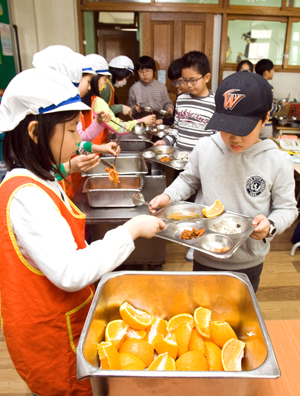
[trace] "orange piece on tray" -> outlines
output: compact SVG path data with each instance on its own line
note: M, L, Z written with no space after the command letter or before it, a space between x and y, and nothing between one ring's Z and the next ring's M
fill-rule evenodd
M113 320L115 321L110 321L107 325L105 331L105 341L111 341L115 346L118 350L121 344L124 340L126 336L129 326L122 320Z
M130 339L132 340L127 340L123 342L119 350L119 353L128 353L132 354L136 356L143 361L146 367L147 367L151 364L154 359L154 349L152 345L147 342L143 340L138 340Z
M146 333L147 331L147 336L146 340L152 345L155 346L155 345L158 341L162 341L167 334L167 329L166 331L167 325L167 321L161 318L155 317L153 317L152 321L151 326L147 328Z
M194 322L192 314L184 313L183 314L179 314L172 317L168 322L167 327L167 331L170 332L171 332L177 328L175 327L177 327L183 323L188 323L192 326L194 326Z
M208 363L209 371L223 371L223 367L221 357L221 348L214 343L210 341L206 341L204 342L205 348L205 355Z
M176 363L176 369L179 371L207 371L208 369L208 364L204 354L198 351L188 351L176 360L175 365Z
M189 343L188 349L191 350L196 350L202 352L204 355L205 353L205 349L204 342L202 337L196 329L194 328L192 331Z
M129 327L127 333L125 337L125 340L132 339L137 339L144 340L147 334L145 330L135 330Z
M101 369L112 370L120 370L121 368L119 356L118 352L116 348L113 344L112 342L102 342L97 346L98 354L100 359L101 365Z
M234 331L230 325L230 324L225 321L211 321L210 324L210 332L211 340L217 345L221 348L222 348L227 341L233 338L238 339Z
M228 340L222 349L221 356L223 367L225 371L240 371L242 370L241 363L244 353L245 343L239 340L233 339Z
M210 338L210 330L209 325L211 318L211 314L212 314L211 310L202 307L198 307L194 312L194 318L195 326L200 335L207 338Z
M168 353L165 353L158 355L148 368L148 370L152 371L156 370L157 371L175 371L175 361Z
M169 333L166 337L159 341L155 343L154 347L157 353L160 354L168 353L173 359L176 359L178 350L178 348L175 334L171 334Z
M141 359L134 355L130 353L119 353L119 357L122 371L123 370L143 370L145 369L145 365L143 361Z
M137 309L127 302L125 302L120 306L119 311L122 318L130 327L136 330L142 330L146 328L151 325L152 321L152 316L149 314L143 311Z
M188 351L188 348L191 335L193 328L189 323L185 322L179 326L172 332L175 336L178 349L177 350L177 356L179 357Z
M224 212L224 207L223 203L219 200L216 200L212 206L206 207L202 209L202 213L203 213L205 217L210 218L215 217L219 215Z

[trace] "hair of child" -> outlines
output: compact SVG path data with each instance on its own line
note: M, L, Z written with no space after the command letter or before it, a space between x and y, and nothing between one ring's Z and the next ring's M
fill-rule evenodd
M76 110L66 111L42 114L37 115L29 114L11 131L5 134L3 142L3 159L6 164L8 171L19 167L26 168L33 173L44 180L55 181L54 173L59 173L62 178L64 178L60 171L60 167L61 163L56 163L50 148L50 140L53 135L56 124L63 124L74 119L80 112ZM37 138L37 144L33 141L28 132L28 127L31 121L38 121L34 132Z
M179 79L181 76L182 66L182 62L181 58L179 58L172 61L168 69L168 77L171 81Z
M148 69L152 69L155 73L156 69L156 67L154 59L148 56L143 56L139 58L138 59L136 65L136 70Z
M266 71L270 71L273 69L274 65L272 61L268 59L261 59L260 62L259 60L255 66L255 72L260 75L263 76L263 73Z
M237 66L237 70L236 70L237 72L241 71L242 66L246 64L248 65L251 72L253 72L254 68L254 66L252 62L248 60L242 60Z
M195 69L196 70L203 76L204 76L212 71L210 71L210 66L209 61L206 55L203 53L199 51L191 51L187 53L182 57L182 69L189 68Z
M112 82L114 85L117 81L121 81L128 77L132 76L132 72L126 69L117 68L109 66L109 71L112 75Z

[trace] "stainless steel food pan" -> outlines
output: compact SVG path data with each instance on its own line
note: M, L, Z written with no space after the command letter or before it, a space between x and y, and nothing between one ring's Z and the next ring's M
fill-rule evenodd
M203 205L183 201L179 201L164 208L156 212L155 216L169 219L164 230L155 235L157 237L187 246L195 249L211 256L223 259L231 257L234 253L255 229L252 225L253 218L243 215L228 211L221 215L213 218L205 218L202 213ZM196 239L185 240L181 238L181 233L185 230L191 231L193 228L206 230L202 236ZM233 222L237 225L236 232L228 233L218 229L218 226L225 226ZM186 217L179 221L175 221L172 217L174 214Z
M121 152L137 152L139 153L143 151L152 146L152 144L146 141L142 140L138 138L134 138L136 139L121 139L119 143L121 148Z
M116 168L120 175L131 174L148 174L148 169L145 160L141 155L137 154L131 155L119 155L117 159ZM82 173L83 176L94 175L105 175L109 174L105 171L106 165L100 162L96 167L86 172ZM104 159L108 162L112 164L114 163L115 157L113 156L105 156Z
M120 184L116 187L113 182L108 179L108 176L94 176L88 177L83 186L83 193L87 194L88 203L92 207L133 207L132 196L143 189L144 181L143 176L139 175L119 175Z
M79 379L90 378L94 396L106 396L110 395L123 396L139 395L144 396L163 395L173 396L177 395L202 396L255 396L261 379L279 378L280 373L268 333L252 287L246 275L227 272L194 273L190 272L110 272L103 276L99 283L77 347L77 375ZM227 320L234 329L239 339L246 343L245 354L242 364L243 372L205 371L113 371L100 369L97 354L97 344L103 340L105 327L108 322L119 318L119 307L125 300L137 308L148 312L154 316L161 317L167 320L179 313L193 313L197 307L202 306L212 310L212 320Z

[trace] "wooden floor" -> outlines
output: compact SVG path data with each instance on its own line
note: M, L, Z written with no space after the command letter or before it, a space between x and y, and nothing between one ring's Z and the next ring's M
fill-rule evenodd
M289 319L300 319L300 248L296 253L294 257L289 256L292 246L291 237L296 226L300 222L300 217L284 234L275 237L271 246L271 250L266 258L257 297L264 319L270 320ZM31 394L27 387L17 374L12 364L5 345L3 334L0 329L0 396L30 396ZM185 260L185 254L188 249L180 245L167 242L166 263L162 268L167 271L190 271L193 265Z

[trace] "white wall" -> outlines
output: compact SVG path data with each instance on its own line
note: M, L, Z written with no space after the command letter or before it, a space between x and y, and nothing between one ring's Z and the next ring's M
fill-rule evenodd
M293 73L275 72L273 79L269 83L273 86L274 90L274 97L278 99L282 99L286 97L290 94L290 101L294 100L295 97L299 103L300 101L300 73ZM224 71L223 74L223 79L234 72Z
M18 26L19 41L22 69L24 70L32 67L32 58L35 53L49 46L58 44L67 46L75 51L79 51L78 38L77 19L76 0L14 0L10 0L12 23Z

